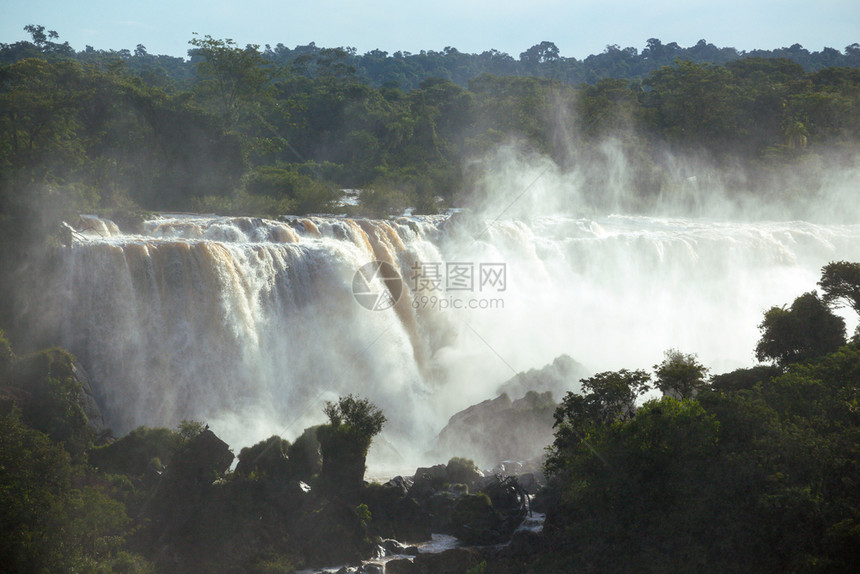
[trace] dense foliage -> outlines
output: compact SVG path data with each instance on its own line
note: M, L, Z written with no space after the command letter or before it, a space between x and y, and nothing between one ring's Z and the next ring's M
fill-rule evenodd
M552 476L545 551L538 552L530 572L852 572L860 555L860 467L858 403L860 396L860 347L847 346L833 315L814 294L804 294L787 310L776 307L765 313L759 355L777 363L776 367L757 367L714 376L707 385L695 357L672 350L655 370L660 381L681 364L684 380L698 380L697 392L678 397L673 386L666 387L664 398L650 400L631 413L616 407L616 400L591 381L583 395L568 393L556 414L556 437L546 465ZM642 381L625 371L598 376L635 396ZM611 417L591 417L582 404L600 404ZM823 269L824 284L836 269L851 264L830 264ZM856 290L860 282L848 280L840 286Z
M320 476L330 487L346 495L355 494L362 485L365 469L365 461L373 437L380 433L387 419L382 411L367 399L349 395L339 398L338 402L327 402L323 410L329 420L329 424L319 427L317 431L322 458L322 466Z
M75 371L76 363L72 355L56 349L18 357L0 331L0 531L0 572L109 572L142 574L152 572L289 572L302 565L356 560L373 549L367 533L372 516L364 503L345 503L339 499L346 492L339 476L325 476L326 462L334 468L346 467L360 454L359 475L348 485L353 496L363 484L364 460L372 435L378 433L386 417L371 402L351 396L340 398L342 420L335 428L351 432L337 434L336 449L312 439L327 426L308 429L293 445L277 436L241 450L235 472L228 471L234 455L204 424L185 420L175 429L141 427L116 440L85 413L86 394Z
M453 50L411 56L357 55L343 49L239 47L233 41L193 36L189 60L149 55L141 45L133 53L87 50L77 53L41 26L27 26L33 41L0 45L0 217L20 217L34 206L54 216L39 218L48 223L73 210L126 212L138 209L207 209L220 212L267 214L337 210L338 188L365 189L361 210L379 215L411 206L426 212L473 201L480 175L498 166L484 161L502 146L515 144L520 156L548 155L562 172L577 170L586 191L621 183L635 195L626 208L641 208L654 198L687 186L691 174L703 185L716 175L707 166L732 165L737 181L720 182L752 192L769 190L775 173L789 173L787 195L818 186L829 166L853 162L860 126L858 46L812 54L800 48L744 54L703 43L687 50L652 38L643 52L612 49L584 61L603 71L569 72L575 61L562 58L550 41L532 47L515 60L502 54L469 56ZM682 153L700 159L696 174L678 170L670 153ZM390 71L412 60L425 72ZM617 64L620 53L640 63ZM601 193L591 192L593 203L607 202Z

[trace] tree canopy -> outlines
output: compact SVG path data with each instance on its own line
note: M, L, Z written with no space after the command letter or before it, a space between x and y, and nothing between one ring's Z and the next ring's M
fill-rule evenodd
M789 308L774 306L765 312L763 321L759 326L762 336L756 347L756 356L760 361L771 360L782 366L795 362L807 361L834 351L845 344L845 323L843 319L833 314L814 291L797 297Z
M564 572L581 571L612 572L852 572L857 558L860 497L855 486L860 474L857 409L860 347L844 345L844 325L813 292L799 296L789 308L775 307L766 312L757 353L781 366L760 366L716 375L705 381L705 370L693 356L670 349L661 364L654 365L658 388L674 389L678 381L695 381L696 396L666 396L634 406L628 416L606 420L586 419L584 407L595 397L570 393L556 411L556 435L545 465L551 482L542 494L548 518L540 545L518 560L501 558L487 568L502 571ZM593 391L596 382L630 380L620 372L601 375L582 390ZM849 263L825 265L821 282L828 285L836 270L850 268Z

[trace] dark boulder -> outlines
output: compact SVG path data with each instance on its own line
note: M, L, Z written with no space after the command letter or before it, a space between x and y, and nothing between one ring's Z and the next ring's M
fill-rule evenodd
M229 469L234 457L227 444L207 428L196 436L189 440L181 452L176 455L165 473L165 479L169 482L178 482L197 485L208 485Z
M366 526L351 506L341 502L322 499L318 507L307 513L301 523L295 525L295 536L300 542L306 561L311 564L357 563L364 557L371 556L373 552L373 545L369 540Z
M237 474L250 476L265 477L275 480L285 480L291 475L291 467L288 455L290 443L277 435L273 436L250 447L246 447L241 450L238 457L238 463L235 470Z
M382 541L381 546L384 551L384 556L403 555L409 555L414 556L418 554L418 549L414 546L407 546L395 539L387 539Z
M450 532L466 545L484 545L495 544L503 542L508 534L505 527L505 518L494 509L489 497L485 493L468 495L459 499L450 516Z
M501 460L526 460L539 456L553 440L554 413L557 406L550 392L539 393L530 390L524 397L513 401L505 394L472 406L453 415L437 437L437 443L431 454L438 457L468 456L484 467L492 466Z
M409 495L419 500L427 498L431 496L439 490L444 488L448 481L447 470L447 466L443 464L439 464L431 467L422 467L417 469L413 478L413 483L409 490Z
M369 525L372 535L381 537L414 542L429 540L432 532L430 522L426 512L418 501L405 494L402 487L383 485L370 485L361 492L361 499L368 507L373 517Z
M409 490L413 484L413 481L398 475L393 478L384 484L383 485L384 488L395 490L399 495L403 496L407 495Z

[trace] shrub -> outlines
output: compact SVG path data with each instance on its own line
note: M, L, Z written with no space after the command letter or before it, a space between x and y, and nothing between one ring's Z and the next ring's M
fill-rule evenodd
M471 459L459 457L454 457L449 460L446 469L447 478L450 483L458 483L467 484L475 480L480 477L477 466Z
M238 456L238 463L235 470L236 474L249 476L253 474L258 477L266 477L276 479L286 479L290 474L290 462L288 458L290 442L274 434L273 436L250 447L242 448Z

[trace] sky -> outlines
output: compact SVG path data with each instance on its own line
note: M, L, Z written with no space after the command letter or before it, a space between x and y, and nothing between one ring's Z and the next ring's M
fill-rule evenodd
M314 42L321 47L355 47L360 54L377 48L390 53L441 50L449 46L470 54L495 49L516 57L531 46L546 40L555 43L562 56L580 58L603 52L609 44L642 49L650 37L688 47L703 39L720 47L733 47L740 50L773 49L798 43L813 52L828 46L839 50L860 40L860 0L690 0L686 1L646 0L635 2L616 0L426 0L417 3L406 0L155 0L126 2L114 0L4 0L0 25L0 42L11 43L30 38L23 28L31 23L59 32L61 42L66 40L78 51L90 45L97 49L132 50L140 43L151 53L186 57L192 33L232 39L239 44L283 44L290 48Z

